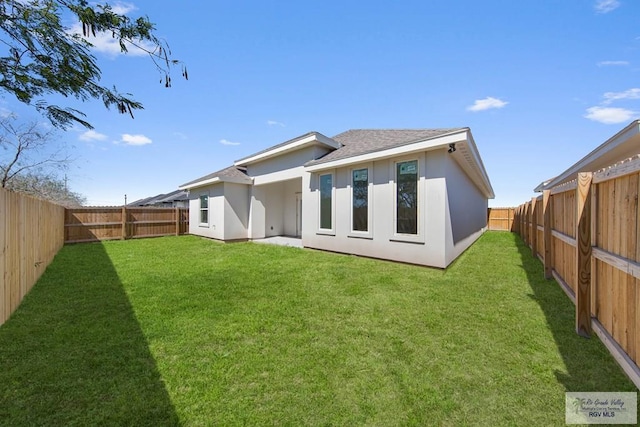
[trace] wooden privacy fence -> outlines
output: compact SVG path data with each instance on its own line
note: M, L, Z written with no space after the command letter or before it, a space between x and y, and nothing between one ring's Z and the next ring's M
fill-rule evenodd
M493 208L488 208L488 221L487 225L489 230L498 231L514 231L513 226L514 222L515 210L517 208L511 207L497 207Z
M164 208L142 207L129 208L121 207L90 207L66 209L64 221L64 243L71 243L88 242L106 240L136 238L186 234L188 232L189 216L189 208Z
M16 193L10 192L0 188L0 326L4 323L14 311L42 274L64 243L64 207Z
M546 278L554 277L576 305L576 332L588 337L592 330L599 336L635 384L640 388L640 257L640 211L638 204L640 181L640 156L596 173L579 173L576 181L544 191L542 195L516 208L514 228L543 262Z

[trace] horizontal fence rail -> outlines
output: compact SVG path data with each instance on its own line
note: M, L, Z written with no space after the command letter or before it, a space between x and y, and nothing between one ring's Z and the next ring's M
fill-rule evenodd
M531 248L533 254L543 261L546 278L555 278L576 306L576 332L587 337L594 331L611 352L634 383L640 388L640 241L640 211L638 203L640 184L640 156L601 171L578 173L575 181L543 192L543 195L521 205L515 209L514 229Z
M66 209L64 224L64 243L73 243L90 242L106 240L138 238L187 234L189 226L189 208L165 208L143 207L128 208L122 207L88 207L80 208Z
M517 208L511 207L496 207L494 208L488 208L488 221L487 225L489 230L498 231L514 231L514 223L515 209Z
M0 187L0 326L4 323L16 309L24 297L28 293L50 263L64 242L64 207L17 193L6 191Z

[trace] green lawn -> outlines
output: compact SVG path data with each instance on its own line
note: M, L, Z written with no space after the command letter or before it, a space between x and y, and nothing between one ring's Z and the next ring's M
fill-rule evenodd
M11 319L0 328L0 425L363 425L389 426L400 425L564 425L565 391L637 391L597 338L582 339L573 332L574 306L554 282L543 279L541 265L514 234L487 233L446 271L315 251L248 243L224 244L189 236L65 246Z

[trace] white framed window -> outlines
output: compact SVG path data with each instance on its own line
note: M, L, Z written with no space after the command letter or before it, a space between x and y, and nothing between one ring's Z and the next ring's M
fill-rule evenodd
M319 182L319 228L320 232L333 232L334 228L334 212L335 208L334 199L335 178L333 173L325 173L318 176Z
M419 163L417 159L411 159L413 160L399 161L395 163L395 192L394 233L397 235L418 236L420 231L419 222L419 205L420 201L419 182Z
M372 198L372 168L370 164L352 168L350 172L351 176L351 216L350 237L358 237L371 238L373 229L372 218L373 211Z
M208 225L209 223L209 196L207 195L202 195L199 197L200 211L200 224L203 225Z

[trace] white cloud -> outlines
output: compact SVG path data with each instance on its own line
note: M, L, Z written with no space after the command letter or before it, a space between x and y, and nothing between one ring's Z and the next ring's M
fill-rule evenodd
M124 15L128 13L137 9L137 7L131 3L123 2L114 2L111 6L112 10L114 13Z
M603 103L607 105L612 103L614 101L630 99L640 99L640 88L633 88L622 92L607 92L603 95L604 99Z
M121 142L127 145L138 146L150 144L152 143L152 140L146 136L141 134L132 135L130 134L122 134L122 139L118 142Z
M113 37L111 32L97 32L95 36L91 35L84 38L93 46L92 50L102 53L112 58L122 54L121 48L117 39ZM143 49L134 46L127 42L124 43L128 50L127 55L136 56L144 56L148 54L144 49L151 51L155 49L154 44L144 41L136 41L136 44L142 47ZM111 5L112 11L117 14L124 15L137 9L133 4L124 2L117 2ZM82 36L82 23L76 22L69 28L69 33Z
M107 135L99 133L94 130L89 130L79 135L78 139L82 141L103 141L107 139Z
M183 140L187 140L188 138L189 137L185 134L181 132L174 132L173 135L177 138Z
M591 120L606 124L614 124L628 122L638 115L638 112L622 108L606 107L595 106L587 109L587 113L584 117Z
M477 112L491 109L497 109L502 108L508 104L508 102L496 98L490 97L478 100L475 100L473 105L466 108L469 111Z
M241 143L237 142L232 142L228 140L224 139L221 139L219 142L224 145L233 146L241 145Z
M599 67L608 66L625 66L629 65L629 62L627 61L600 61L602 62L598 62L597 64Z
M616 9L620 6L620 2L617 0L597 0L594 6L595 12L603 14L608 13Z
M14 118L18 116L10 110L4 107L0 107L0 117L3 118Z
M276 126L285 127L285 125L284 123L272 120L268 120L267 123L270 126Z

